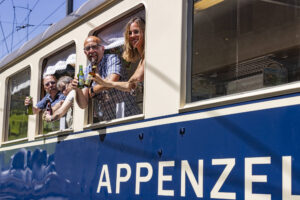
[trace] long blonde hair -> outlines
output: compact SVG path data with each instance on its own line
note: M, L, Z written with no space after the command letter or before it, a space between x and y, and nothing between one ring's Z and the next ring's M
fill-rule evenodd
M128 22L125 28L124 36L125 40L124 48L123 57L127 62L134 62L138 60L139 59L143 59L144 57L144 42L143 45L143 50L142 55L140 55L137 49L132 46L131 45L129 41L129 36L130 26L132 23L136 23L139 27L143 35L143 41L145 37L145 20L139 17L134 17Z

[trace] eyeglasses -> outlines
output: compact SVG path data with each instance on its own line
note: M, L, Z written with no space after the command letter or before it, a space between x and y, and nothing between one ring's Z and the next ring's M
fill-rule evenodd
M99 46L100 47L102 45L98 44L97 45L93 45L84 47L84 51L89 51L90 49L97 50Z
M54 81L50 81L46 83L45 84L45 85L47 88L50 84L53 85L57 83Z

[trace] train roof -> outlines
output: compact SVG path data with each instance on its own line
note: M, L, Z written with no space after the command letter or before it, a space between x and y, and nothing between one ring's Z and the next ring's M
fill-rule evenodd
M93 10L105 3L111 1L109 0L90 0L86 2L83 5L75 11L68 15L64 18L56 23L55 23L48 28L42 33L38 35L32 39L26 42L19 48L15 50L0 60L0 71L4 70L6 66L13 62L14 61L21 56L26 54L27 52L31 52L31 50L34 50L37 45L50 38L61 31L65 28L76 22L78 20L83 18Z

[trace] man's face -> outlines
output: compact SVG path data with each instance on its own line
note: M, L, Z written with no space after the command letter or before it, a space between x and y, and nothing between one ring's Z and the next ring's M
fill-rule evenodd
M96 42L94 40L90 39L91 40L87 40L84 46L84 52L86 55L88 59L91 63L96 63L98 64L101 60L103 56L104 52L104 47L100 45Z
M43 83L45 91L51 95L52 93L55 94L56 94L58 90L57 91L56 84L56 78L52 76L47 76L43 79Z

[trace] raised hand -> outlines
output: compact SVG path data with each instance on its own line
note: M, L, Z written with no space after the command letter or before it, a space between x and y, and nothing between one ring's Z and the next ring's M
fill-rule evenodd
M27 96L25 99L24 104L26 106L30 105L31 103L32 105L32 98Z
M71 85L72 89L79 89L78 86L78 78L76 77L72 80Z

